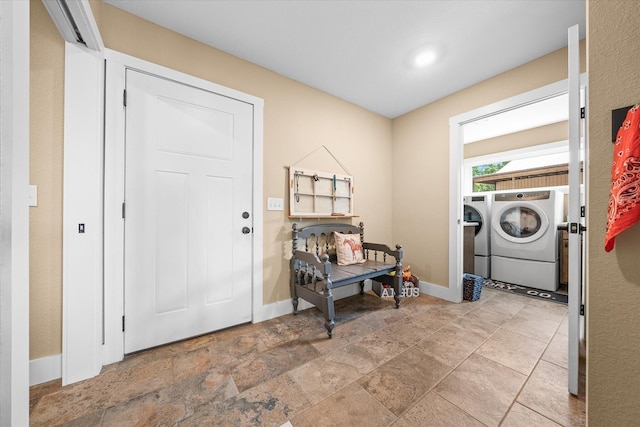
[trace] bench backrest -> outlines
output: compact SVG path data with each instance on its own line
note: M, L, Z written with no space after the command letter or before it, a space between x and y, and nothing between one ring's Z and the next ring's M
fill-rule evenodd
M359 234L361 244L364 243L364 225L362 221L358 226L347 224L321 224L313 225L302 228L298 228L297 224L293 223L293 245L292 249L294 254L298 250L314 253L318 257L324 254L328 254L331 262L336 262L336 253L333 232L337 232L345 234Z

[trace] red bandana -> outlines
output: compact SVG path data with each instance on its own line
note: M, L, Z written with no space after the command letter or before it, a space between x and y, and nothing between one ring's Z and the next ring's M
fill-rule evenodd
M626 118L618 132L615 144L614 161L612 168L612 177L605 241L605 251L609 252L613 249L616 236L640 220L640 117L639 104L628 110Z

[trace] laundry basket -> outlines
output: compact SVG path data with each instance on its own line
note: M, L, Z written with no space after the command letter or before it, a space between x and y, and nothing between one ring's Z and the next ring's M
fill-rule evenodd
M469 301L475 301L479 299L481 295L481 291L483 286L484 278L480 276L467 273L463 274L463 299Z

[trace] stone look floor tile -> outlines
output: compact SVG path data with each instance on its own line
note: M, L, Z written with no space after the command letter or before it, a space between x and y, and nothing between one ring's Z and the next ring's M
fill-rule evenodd
M456 324L487 338L498 330L502 324L485 318L478 312L471 312L451 322L452 324Z
M565 425L584 424L584 376L580 376L581 399L566 398L566 369L561 368L566 336L566 307L485 288L479 301L455 304L426 295L403 299L401 309L395 309L393 302L369 292L337 301L337 322L334 339L328 339L320 310L313 308L256 324L246 324L129 355L122 361L104 367L99 377L62 387L59 380L30 388L30 426L100 427L137 425L226 426L276 426L292 421L294 427L326 424L404 426L424 425L459 426L495 425L503 416L505 425L542 425L551 419ZM511 368L527 371L514 362L517 353L528 367L537 348L525 355L523 345L538 341L548 346L523 388L524 376Z
M295 340L300 338L303 330L296 328L292 321L293 315L288 315L281 318L271 319L259 335L260 340L264 343L267 348L271 348L276 347L289 341Z
M196 375L200 373L204 373L212 369L215 363L211 356L211 351L207 348L203 348L197 350L186 352L176 355L173 359L173 369L174 381L178 382L190 376Z
M501 424L501 427L559 427L560 425L528 408L516 403L515 402Z
M568 316L566 316L563 320L558 329L557 333L560 334L567 336L568 336Z
M539 341L505 329L500 329L485 342L475 353L499 363L525 375L529 375L535 366L547 344L543 341Z
M448 427L452 426L461 427L484 427L485 425L462 410L441 397L436 392L432 391L425 396L399 418L397 422L392 425L395 427L412 427L426 425L437 427Z
M530 303L519 312L520 313L526 315L530 315L533 317L543 318L556 321L560 323L568 313L567 306L555 303L548 303L533 298Z
M308 399L315 405L319 402L357 379L360 375L351 365L340 362L333 361L325 356L321 358L313 360L287 373L300 387Z
M463 318L470 322L484 321L501 325L510 319L513 315L492 309L492 307L487 307L486 305L488 302L471 311L461 318Z
M450 366L455 367L474 351L485 341L486 337L484 334L479 334L457 323L450 323L425 339L416 346L427 354L434 356L437 360Z
M516 314L523 308L527 305L527 301L523 301L523 298L519 298L515 300L510 298L494 297L483 304L482 309L485 310L489 310L495 313L501 314L504 317L508 319L512 317Z
M62 382L60 378L56 380L50 381L30 387L29 393L30 395L30 401L29 405L30 412L40 400L44 396L51 394L60 390L62 386Z
M142 365L136 365L134 370L129 363L126 368L111 369L97 377L67 386L52 394L43 396L30 413L30 418L32 425L52 425L56 423L62 423L116 404L133 399L137 397L170 385L173 381L172 364L171 359L162 359Z
M585 426L585 403L583 397L576 397L567 392L568 373L566 369L542 360L535 369L518 397L517 402L547 417L564 426Z
M393 328L387 327L371 333L356 342L360 346L369 350L379 360L383 362L390 360L411 346L398 330L398 328Z
M377 316L364 316L352 320L340 326L340 334L336 333L333 338L329 339L323 326L316 335L308 340L319 352L324 354L341 348L360 339L370 333L383 328L387 326L383 316L379 315Z
M399 415L412 405L449 373L451 368L414 347L402 353L359 380L359 384L394 414Z
M174 401L167 401L161 398L160 393L153 392L149 394L110 408L106 410L103 420L103 425L124 427L133 426L145 426L174 425L187 415L187 408L181 403Z
M414 345L426 337L432 334L435 330L432 325L411 317L406 317L406 319L400 322L395 323L386 328L385 332L398 337L403 342L409 346L413 346Z
M431 309L434 311L440 311L456 315L457 316L463 316L471 311L481 305L481 301L477 301L473 302L464 301L458 304L446 301L441 302L433 305Z
M226 367L217 367L210 370L187 377L183 380L173 385L112 407L106 410L103 423L110 426L157 425L174 425L179 421L192 414L196 408L208 403L224 401L238 394L238 391L229 372Z
M182 402L188 409L188 413L194 408L206 403L226 400L238 394L238 390L227 367L221 366L199 374L186 378L170 387L160 391L167 402Z
M300 388L289 376L285 374L272 379L227 400L215 402L211 404L205 404L196 409L192 415L182 421L177 425L197 427L211 425L234 426L280 426L292 417L311 406L311 404Z
M558 332L554 336L542 356L542 360L549 362L564 368L568 370L568 337L565 335L563 335Z
M536 310L533 311L529 310L526 307L508 321L504 326L505 329L522 334L531 338L541 340L547 342L551 339L556 332L561 321L561 319L551 319L544 317L540 317Z
M292 418L291 423L294 427L341 426L352 426L365 425L369 427L384 426L390 425L396 418L393 414L357 384L354 383L317 405Z
M355 342L339 349L337 349L329 353L325 356L325 360L331 363L337 363L348 366L360 375L365 375L384 363L387 359L376 352L372 352L371 349L361 345L359 342Z
M99 411L91 414L85 415L79 418L76 418L68 422L60 424L51 424L48 426L53 426L53 425L65 427L76 427L99 426L103 426L108 427L109 425L103 423L103 417L104 409ZM30 425L34 425L31 422Z
M318 352L312 345L307 342L295 340L281 345L277 347L260 352L254 353L247 357L241 362L236 364L230 363L230 369L236 385L241 392L267 380L272 378L314 359L319 356Z
M431 325L431 330L436 331L447 324L459 317L455 314L444 310L431 309L428 307L423 310L419 311L415 311L410 315L412 319L426 325Z
M436 388L437 393L450 402L461 408L478 420L489 426L497 426L507 411L523 385L527 377L502 365L481 356L472 355L440 383Z

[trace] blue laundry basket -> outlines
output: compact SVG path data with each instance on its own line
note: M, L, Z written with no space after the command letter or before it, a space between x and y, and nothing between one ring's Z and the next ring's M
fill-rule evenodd
M463 299L469 301L475 301L479 299L481 295L481 291L483 286L484 278L480 276L467 273L463 274Z

